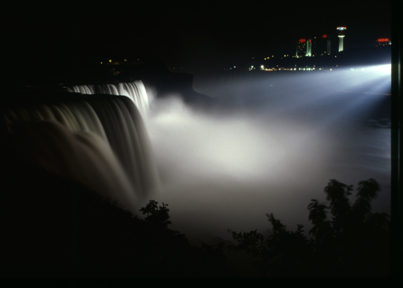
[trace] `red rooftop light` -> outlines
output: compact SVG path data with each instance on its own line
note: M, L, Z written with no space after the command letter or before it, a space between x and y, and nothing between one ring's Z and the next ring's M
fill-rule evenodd
M389 38L380 38L379 37L378 42L389 42Z
M299 42L306 42L306 39L299 39Z
M326 38L327 38L327 35L324 35L321 37Z

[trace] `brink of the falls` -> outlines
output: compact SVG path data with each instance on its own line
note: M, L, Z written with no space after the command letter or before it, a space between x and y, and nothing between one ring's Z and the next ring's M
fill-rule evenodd
M136 212L155 189L157 181L156 171L147 132L141 115L147 113L148 107L148 96L141 80L128 83L72 86L67 88L67 96L62 99L55 98L50 101L42 101L38 104L8 108L2 111L7 128L15 146L16 157L25 162L38 164L54 173L81 183L129 211Z

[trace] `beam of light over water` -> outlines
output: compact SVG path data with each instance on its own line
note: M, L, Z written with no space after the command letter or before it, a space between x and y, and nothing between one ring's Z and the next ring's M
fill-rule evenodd
M289 229L296 230L296 224L304 224L309 229L307 206L311 199L325 200L323 189L331 178L345 183L357 185L359 181L374 177L381 185L382 191L373 206L375 210L390 213L390 130L366 125L371 121L372 113L390 92L390 75L377 71L348 72L343 70L311 74L281 74L249 80L226 81L206 80L195 77L194 87L196 91L222 99L224 108L207 111L191 109L174 95L170 99L156 100L151 104L151 112L146 121L161 178L161 190L157 200L170 204L173 227L192 236L206 234L230 238L227 229L246 231L257 229L263 232L270 228L264 213L273 212Z

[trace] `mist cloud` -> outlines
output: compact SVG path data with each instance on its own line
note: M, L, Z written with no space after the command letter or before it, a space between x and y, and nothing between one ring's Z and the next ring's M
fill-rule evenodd
M145 122L151 139L160 179L160 190L155 199L168 204L171 210L172 227L190 235L207 234L230 238L227 228L237 231L248 231L257 229L263 232L271 228L264 214L273 212L290 229L296 229L296 224L306 224L306 232L309 228L307 206L311 198L326 201L323 189L330 179L336 179L347 184L357 185L358 181L373 177L380 182L383 189L382 204L373 207L389 210L388 201L390 194L388 160L388 140L391 131L382 129L374 130L362 129L348 121L328 121L324 127L323 121L328 118L301 117L304 113L295 108L296 114L281 114L279 108L284 107L282 101L263 109L230 109L206 111L197 110L186 106L177 94L163 99L155 98L151 105L151 113ZM340 112L341 108L323 106L322 114ZM292 97L285 101L293 101Z

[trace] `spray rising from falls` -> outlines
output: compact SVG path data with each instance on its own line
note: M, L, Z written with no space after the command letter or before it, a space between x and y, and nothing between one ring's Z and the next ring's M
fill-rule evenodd
M148 97L142 81L136 81L132 83L121 83L117 85L85 85L69 87L67 91L75 91L100 94L114 94L125 93L127 97L119 97L107 95L86 96L74 93L72 97L79 96L77 100L67 100L59 101L53 104L43 104L26 108L21 107L7 110L4 114L9 131L14 137L18 154L21 158L41 165L57 174L72 178L116 202L126 209L136 211L155 187L156 175L147 133L139 109L145 114L148 108Z

